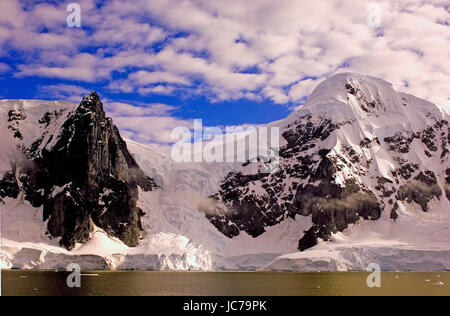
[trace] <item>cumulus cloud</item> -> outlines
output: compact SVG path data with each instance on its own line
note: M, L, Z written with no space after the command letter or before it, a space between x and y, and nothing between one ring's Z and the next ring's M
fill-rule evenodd
M108 116L112 117L114 122L121 131L122 136L127 138L149 146L159 151L168 153L170 150L170 145L176 141L171 138L172 130L177 127L183 127L192 128L193 124L192 120L186 120L174 117L173 114L178 108L174 106L160 103L155 103L149 104L140 102L131 104L127 102L119 102L104 98L102 101L106 112Z
M288 95L290 99L296 101L300 101L310 95L314 88L319 84L321 80L307 79L305 79L292 86L289 91Z
M77 103L81 101L82 97L89 94L90 92L89 90L79 86L64 84L59 84L55 85L39 86L38 91L37 98L51 99L65 101L69 101Z
M167 116L173 111L177 109L175 106L157 103L158 104L146 104L142 103L139 105L133 105L128 103L120 102L116 102L105 99L104 101L105 105L105 109L108 113L110 115L114 117L135 117L158 116Z
M134 72L129 75L127 79L123 80L118 80L110 83L108 87L110 91L127 92L125 93L136 92L142 95L155 94L170 94L175 90L177 86L189 86L191 83L189 79L180 75L170 72L156 71L152 72L140 70L141 71Z
M113 0L97 5L95 0L79 0L82 10L82 29L69 29L64 24L67 13L63 4L57 5L49 3L26 4L18 0L0 2L0 12L7 12L0 22L0 57L13 49L26 57L17 67L16 77L37 76L89 82L104 82L110 91L133 93L170 95L179 92L205 95L212 100L253 99L265 99L281 104L294 106L302 103L314 87L321 81L341 71L355 71L387 79L397 88L450 107L450 42L450 13L448 1L436 0L411 1L407 0L390 1L380 0L321 0L315 1L283 0L157 0ZM369 4L379 5L379 26L375 27L367 23L372 13ZM119 79L114 79L116 74L123 74Z
M125 136L144 144L158 143L162 145L172 143L177 141L171 138L173 129L177 127L185 127L189 128L193 125L191 121L184 120L169 116L117 116L113 118L115 123L121 130Z
M176 88L172 86L158 85L150 87L142 87L138 88L137 92L141 95L152 95L156 94L169 95L173 94Z

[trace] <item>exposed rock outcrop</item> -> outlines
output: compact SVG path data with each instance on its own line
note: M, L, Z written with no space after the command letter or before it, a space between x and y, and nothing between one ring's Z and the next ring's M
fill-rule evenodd
M15 175L12 171L10 171L5 173L0 181L0 202L2 202L2 199L6 197L15 198L17 198L20 192L20 189L16 180Z
M431 171L427 171L424 173L422 172L414 178L414 180L408 182L400 187L397 194L397 199L401 201L405 201L409 203L415 202L420 205L423 211L426 212L429 210L428 203L434 198L440 199L442 195L442 191L437 182L435 174Z
M450 200L450 168L446 170L446 176L445 191L447 199Z

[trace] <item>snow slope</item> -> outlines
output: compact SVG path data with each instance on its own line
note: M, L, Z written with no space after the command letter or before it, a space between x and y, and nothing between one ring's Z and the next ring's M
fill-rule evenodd
M450 270L450 211L448 203L440 201L435 203L432 213L424 213L418 206L400 205L399 217L395 223L389 218L387 211L379 221L363 221L354 225L343 232L333 235L332 242L323 242L308 251L291 253L279 257L259 269L263 271L365 271L370 263L379 264L382 270L391 271L439 271Z

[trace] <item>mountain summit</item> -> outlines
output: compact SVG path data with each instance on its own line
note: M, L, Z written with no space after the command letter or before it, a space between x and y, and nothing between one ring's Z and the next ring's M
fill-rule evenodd
M443 118L446 114L436 105L408 94L396 91L390 83L384 80L356 73L340 73L319 84L309 96L306 104L290 115L285 121L294 120L300 116L310 113L325 113L335 121L357 120L362 124L372 125L380 124L383 128L414 129L423 128L425 121L422 117L429 115L438 118Z
M399 209L404 210L417 205L425 212L432 211L435 203L445 198L448 205L450 183L445 175L450 173L449 151L450 137L449 116L433 104L404 93L397 92L386 81L358 74L345 73L337 75L321 83L310 96L306 104L286 119L277 123L282 132L283 145L280 149L280 170L271 174L254 173L255 168L248 164L228 175L222 183L219 191L210 198L213 206L204 210L211 221L223 234L232 238L244 231L254 237L264 234L268 228L298 215L312 217L313 226L299 238L299 249L303 251L314 246L321 240L330 240L332 234L343 231L360 220L379 220L385 213L394 222L399 216Z

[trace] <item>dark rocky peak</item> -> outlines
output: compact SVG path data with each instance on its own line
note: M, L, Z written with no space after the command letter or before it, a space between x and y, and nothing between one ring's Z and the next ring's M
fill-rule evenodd
M49 219L48 232L55 237L62 237L60 244L71 250L78 243L83 243L90 239L90 233L95 225L104 229L109 235L117 237L129 246L136 246L140 238L142 227L140 218L144 214L136 205L138 198L138 186L145 191L151 191L158 187L155 182L142 171L128 150L125 142L111 119L107 118L98 94L94 92L85 97L75 111L66 114L65 122L62 118L48 125L42 137L31 146L28 153L32 161L24 170L21 181L28 200L36 207L44 206L44 220Z
M105 112L103 108L103 105L98 94L95 92L90 92L92 93L88 96L83 97L82 101L77 109L77 113L81 114L85 114L91 112L102 117L106 116Z

